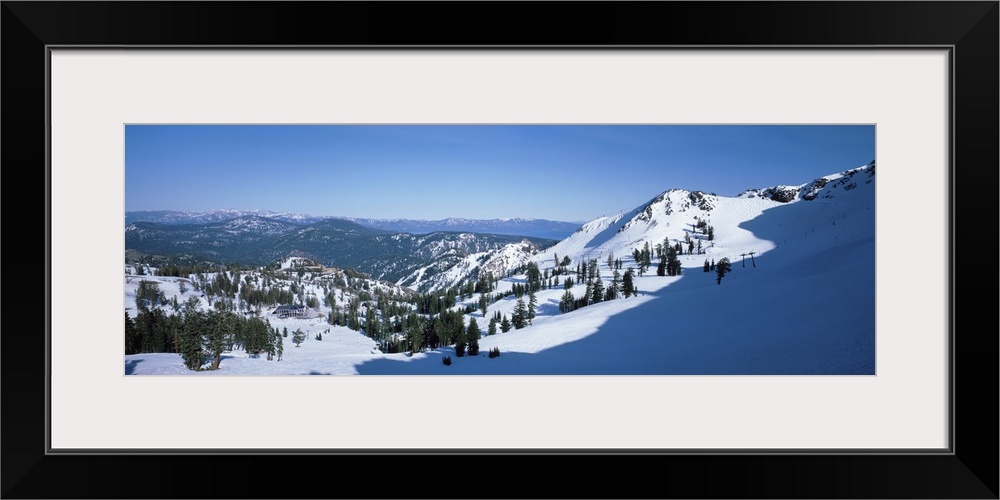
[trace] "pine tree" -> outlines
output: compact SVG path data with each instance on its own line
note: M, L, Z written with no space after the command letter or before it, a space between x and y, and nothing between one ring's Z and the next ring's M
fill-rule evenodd
M515 329L520 329L526 326L527 312L525 304L523 299L519 298L516 305L515 309L513 313L512 320Z
M634 272L632 267L628 267L624 275L623 280L623 293L626 299L633 295L635 290L634 285Z
M135 323L126 311L125 316L125 354L136 354L140 352L141 340L135 325Z
M226 350L226 346L230 341L229 337L231 334L230 313L212 313L210 320L211 324L206 331L205 347L209 355L213 357L213 361L210 368L212 370L217 370L221 362L221 355Z
M423 327L417 322L413 322L408 328L408 340L411 353L416 353L422 351L423 341Z
M275 327L273 338L277 360L280 361L282 360L283 352L283 338L278 333L277 329Z
M598 275L595 281L593 287L591 299L591 303L598 303L602 301L604 297L604 289L602 281Z
M470 318L467 332L468 342L469 343L468 352L470 356L477 356L479 351L480 331L475 318Z
M497 331L497 322L495 317L492 317L488 325L488 335L495 335Z
M534 292L529 293L529 300L527 312L527 316L528 324L530 325L532 324L532 320L536 317L537 299Z
M668 248L666 252L666 263L665 268L667 276L677 276L681 274L681 269L680 262L677 257L677 251L673 248Z
M305 333L300 329L296 329L293 333L293 342L295 343L295 347L299 347L305 339Z
M660 262L659 263L656 272L658 276L666 276L667 259L666 254L661 254Z
M464 329L458 327L458 330L454 332L453 337L454 338L456 357L464 357L467 344L467 335Z
M501 329L501 331L505 333L509 331L511 328L511 323L507 316L505 315L504 315L500 325Z
M717 278L717 284L721 284L721 280L727 272L731 271L731 266L730 262L728 258L723 258L716 264Z
M201 330L206 322L204 313L197 312L193 312L186 316L181 332L181 354L185 365L188 369L198 371L203 363L203 341Z
M480 294L479 303L479 308L484 318L486 317L488 305L487 299L485 290Z
M575 302L575 298L569 289L566 289L561 299L560 304L560 312L564 314L573 310Z
M710 263L708 259L707 258L704 262L703 271L707 273L708 272L710 272Z

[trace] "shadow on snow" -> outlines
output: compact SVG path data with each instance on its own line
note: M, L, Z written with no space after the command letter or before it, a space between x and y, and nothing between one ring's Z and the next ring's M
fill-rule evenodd
M533 353L502 352L499 358L489 359L490 335L480 340L481 356L456 358L452 346L425 353L425 358L408 360L380 359L365 361L356 367L359 374L411 374L630 375L873 375L875 371L875 241L873 229L874 211L855 210L841 222L843 230L830 229L808 242L808 225L824 224L823 209L820 205L797 210L766 210L761 216L739 225L761 239L774 242L778 247L754 257L755 268L748 260L744 268L739 255L715 254L716 260L729 256L733 269L717 285L715 271L706 273L699 267L686 268L679 280L649 295L653 298L636 307L609 317L590 336ZM452 366L443 365L441 357L452 356ZM542 310L550 314L555 304L545 303ZM434 364L414 369L411 363Z

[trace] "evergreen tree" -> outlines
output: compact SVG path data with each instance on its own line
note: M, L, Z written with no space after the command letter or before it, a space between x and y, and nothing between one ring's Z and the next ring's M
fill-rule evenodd
M186 316L181 332L181 354L185 365L188 369L197 371L200 370L204 360L203 355L203 340L201 330L206 322L204 313L198 312L193 312Z
M206 331L205 345L207 352L213 359L210 370L217 370L221 362L221 356L230 342L231 331L231 322L232 318L230 313L221 312L219 313L212 313L210 317L211 325Z
M479 351L480 331L475 318L470 318L470 320L467 331L467 336L469 345L468 352L470 356L477 356Z
M467 345L467 335L464 329L460 328L452 334L453 340L454 338L456 357L464 357Z
M488 304L486 293L485 291L481 293L479 300L479 308L484 318L486 317Z
M529 300L527 312L527 316L528 324L530 325L532 324L532 320L536 317L537 299L534 292L529 293Z
M500 325L501 331L505 333L509 331L511 327L511 323L510 321L506 315L504 315Z
M415 353L422 351L423 341L423 326L418 322L413 322L407 327L409 347L410 352Z
M635 293L634 280L634 272L632 267L628 267L624 275L623 280L623 294L625 298L628 298Z
M604 297L604 289L602 281L599 275L594 282L591 298L591 303L598 303L602 301Z
M667 259L666 254L660 253L660 261L657 268L656 272L658 276L666 276Z
M125 313L125 354L136 354L140 352L141 340L137 329L134 322L126 311Z
M513 313L512 320L515 329L520 329L526 326L527 312L525 304L523 300L519 298L516 305L515 309Z
M305 333L301 329L296 329L293 333L293 337L292 337L294 344L295 342L295 347L299 347L305 339Z
M731 266L730 262L728 258L721 258L716 265L717 279L717 284L721 284L721 280L727 272L731 271Z
M668 248L666 252L666 261L665 270L667 275L672 276L677 276L681 274L681 268L679 259L677 257L677 252L672 248Z
M492 317L488 325L488 335L495 335L497 331L497 322L495 317Z
M611 300L617 299L619 294L621 290L621 273L616 269L613 274L613 279L611 283L608 288L608 295Z
M277 329L275 327L273 338L277 360L280 361L282 360L283 352L283 338L278 333Z
M708 272L710 272L710 263L708 259L707 258L704 262L703 271L707 273Z
M575 298L569 289L566 289L561 299L560 304L560 312L564 314L573 310L575 302Z

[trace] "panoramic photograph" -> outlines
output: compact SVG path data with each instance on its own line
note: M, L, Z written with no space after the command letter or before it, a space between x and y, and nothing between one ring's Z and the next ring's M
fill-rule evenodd
M124 126L124 375L217 376L338 375L876 375L876 126L860 125L135 125Z

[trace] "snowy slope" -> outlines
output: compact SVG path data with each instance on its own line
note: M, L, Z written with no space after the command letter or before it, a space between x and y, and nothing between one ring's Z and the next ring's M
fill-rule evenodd
M507 275L508 272L525 264L539 251L539 245L526 240L519 243L510 243L496 249L473 253L461 258L457 263L452 264L445 260L438 260L415 270L409 275L397 281L398 285L418 290L442 290L459 285L468 280L476 280L479 276L488 274L498 278ZM438 268L444 263L443 270Z
M512 296L489 305L487 314L473 313L483 333L480 357L456 357L451 346L412 355L373 353L374 343L359 333L337 328L321 342L311 340L313 332L332 327L295 319L311 336L299 349L286 345L283 362L248 359L245 353L230 353L217 372L187 372L177 355L165 354L125 356L126 372L135 374L256 375L297 374L627 374L631 375L714 374L875 374L875 172L873 164L802 184L752 190L731 198L673 189L628 213L591 221L557 245L533 257L543 269L552 267L554 253L572 260L599 259L602 282L610 283L612 273L605 262L609 253L621 258L625 267L634 266L631 252L645 242L683 239L686 233L703 242L704 255L680 255L683 271L679 277L655 276L655 260L647 274L635 280L640 296L598 303L561 315L558 306L562 286L538 292L539 314L529 327L485 337L488 320L497 310L510 317L516 304ZM734 269L717 284L715 274L701 271L705 260L730 258ZM692 230L696 217L707 221L716 230L712 242ZM524 276L514 276L501 282L498 291L524 281ZM499 347L501 356L492 360L486 356L491 347ZM571 291L579 298L585 286L577 283ZM442 365L442 356L452 357L451 366ZM475 304L479 296L473 296L464 303Z

